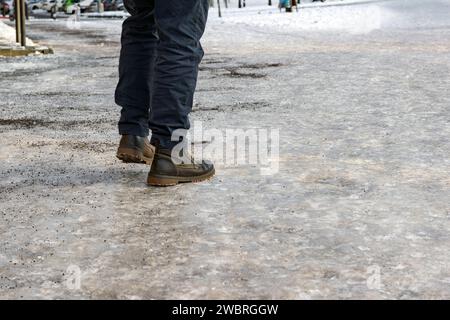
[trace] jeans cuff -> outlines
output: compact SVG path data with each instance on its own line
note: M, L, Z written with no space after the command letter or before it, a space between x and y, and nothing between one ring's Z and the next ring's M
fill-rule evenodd
M124 125L120 125L119 123L119 134L122 135L132 135L141 137L145 137L149 136L149 134L148 129L143 129L141 126L137 125L129 125L131 124Z

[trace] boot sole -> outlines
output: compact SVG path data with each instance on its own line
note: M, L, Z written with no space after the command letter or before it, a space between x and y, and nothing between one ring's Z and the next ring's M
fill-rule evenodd
M170 186L174 186L180 183L193 183L205 181L211 179L215 174L215 168L213 170L207 173L200 176L190 177L178 177L174 176L156 175L149 175L147 180L147 184L151 186L166 187Z
M153 157L147 157L143 155L142 151L136 150L137 149L123 148L119 148L116 157L125 163L139 163L144 164L151 165L153 160Z

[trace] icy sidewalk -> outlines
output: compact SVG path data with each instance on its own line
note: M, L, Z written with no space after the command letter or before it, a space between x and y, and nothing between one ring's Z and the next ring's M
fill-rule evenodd
M145 183L149 167L123 164L114 158L118 141L117 120L121 110L113 103L120 48L121 21L83 21L80 29L70 29L64 21L30 20L29 36L56 47L56 56L11 60L0 71L0 272L0 298L49 299L398 299L448 299L450 277L448 247L450 231L449 117L450 33L449 7L438 1L399 0L393 5L383 2L381 12L397 13L395 21L368 36L330 32L294 32L277 27L259 28L212 17L203 41L205 50L191 122L203 121L204 130L280 128L279 173L264 177L256 166L221 167L212 181L166 189L149 188ZM75 269L81 276L78 290L69 280ZM336 14L349 15L349 6L334 7ZM330 18L327 7L302 11L319 11ZM290 14L301 20L303 14ZM290 15L276 14L280 19Z

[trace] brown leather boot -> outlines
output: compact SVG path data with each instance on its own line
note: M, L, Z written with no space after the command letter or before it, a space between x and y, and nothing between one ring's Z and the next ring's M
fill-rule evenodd
M173 161L170 150L156 148L156 151L153 163L150 171L148 175L147 184L154 186L172 186L179 183L200 182L208 179L214 176L215 172L215 169L213 164L202 161L202 163L195 163L192 159L187 163L178 164Z
M142 137L130 135L123 135L120 141L119 147L117 153L117 157L121 160L126 163L144 163L150 165L152 164L153 159L155 152L155 147L151 145L147 137Z

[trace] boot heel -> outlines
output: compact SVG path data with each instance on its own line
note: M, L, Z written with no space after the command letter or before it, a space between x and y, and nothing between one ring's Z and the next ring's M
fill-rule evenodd
M152 165L153 158L145 157L142 152L134 149L126 148L119 148L118 152L117 153L117 158L121 160L126 163L144 163L148 165Z
M155 186L172 186L177 185L179 181L175 178L161 177L152 176L148 176L147 183L148 185Z

